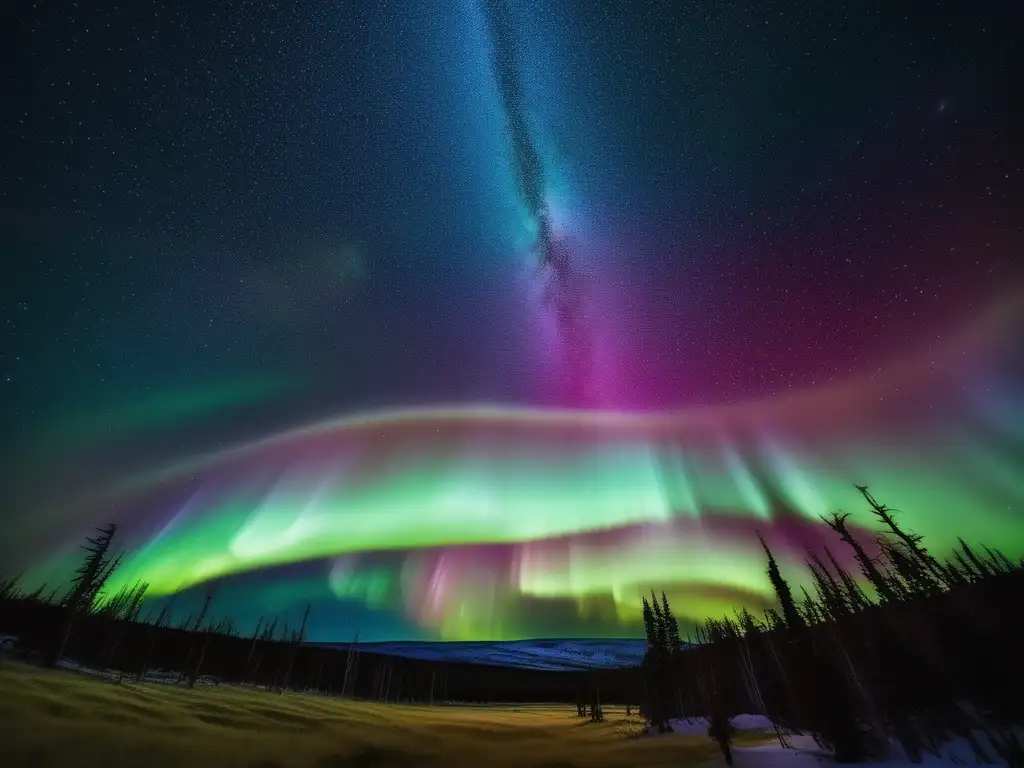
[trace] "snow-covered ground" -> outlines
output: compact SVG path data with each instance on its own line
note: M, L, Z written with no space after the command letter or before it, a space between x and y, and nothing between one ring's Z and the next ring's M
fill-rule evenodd
M116 670L105 670L83 665L68 659L62 659L58 664L59 668L85 675L111 680L123 679L127 681L134 681L136 676L129 674L124 674ZM147 672L143 682L171 685L178 685L180 674L176 671L170 670L152 669ZM198 685L220 685L220 679L212 676L201 675L197 680Z
M789 746L784 747L776 741L762 746L732 748L734 768L807 768L833 763L831 755L816 744L811 736L786 734L785 738ZM925 752L917 765L932 768L948 766L975 765L979 762L965 739L953 739L943 745L940 756ZM670 737L677 734L707 737L709 724L705 717L671 720L672 733L658 734L657 728L649 728L648 735L654 737ZM763 715L745 714L732 717L732 725L738 731L760 731L773 737L776 731L771 721ZM59 667L80 674L111 680L134 680L134 676L125 676L116 671L93 668L66 659L59 662ZM899 745L894 742L890 746L890 754L887 759L857 764L866 768L895 768L915 765L904 753ZM171 670L152 669L146 674L145 682L172 685L178 685L179 673ZM987 753L995 759L997 753L983 732L978 732L975 737ZM201 676L196 683L203 685L220 685L221 681L213 676ZM14 644L15 637L0 635L0 646L7 649ZM1024 740L1024 728L1017 735Z
M88 676L110 680L135 680L134 675L125 674L117 670L96 668L81 664L65 657L58 662L58 668ZM176 685L179 679L179 672L170 670L150 669L146 675L143 682ZM12 651L17 646L18 636L7 634L0 634L0 657L4 653ZM199 676L197 684L220 684L220 679L210 676Z
M797 766L814 766L832 762L830 755L819 748L810 736L788 736L791 746L787 748L774 744L757 747L741 747L733 749L735 768L768 768L775 766L790 768ZM938 768L942 766L978 765L978 761L965 739L954 739L944 745L939 756L925 752L917 765ZM903 752L900 746L893 744L890 756L884 759L858 764L875 768L915 765ZM985 741L989 754L995 757L995 751Z
M811 736L786 734L786 739L790 746L785 748L777 742L755 747L732 747L734 768L799 768L833 763L831 754L819 747ZM914 764L904 753L901 747L895 742L890 745L890 754L886 759L857 764L869 768L884 768L915 765L929 767L975 765L979 762L966 740L957 738L943 744L940 756L924 752L921 762ZM648 731L651 736L670 737L674 734L693 735L707 735L709 724L703 717L670 721L674 732L660 735L654 727ZM762 731L774 735L774 725L765 715L737 715L732 720L733 727L738 731ZM979 732L976 737L987 753L995 759L997 754L985 735Z
M748 715L736 715L731 721L733 726L737 731L760 730L773 732L773 724L768 718L762 715ZM674 733L686 735L707 735L709 724L705 718L689 718L670 721ZM656 727L649 729L650 735L658 735Z

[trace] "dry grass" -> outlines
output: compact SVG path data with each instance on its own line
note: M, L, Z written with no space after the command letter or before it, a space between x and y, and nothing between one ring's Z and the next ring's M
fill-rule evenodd
M153 684L114 684L69 673L10 664L0 667L0 737L4 765L85 767L240 766L270 768L274 766L312 766L319 768L406 766L502 766L571 767L695 765L719 758L716 746L706 737L680 735L654 739L629 738L643 729L639 718L627 718L621 710L609 710L604 723L592 724L575 718L575 707L421 707L357 703L325 697L208 686L193 690ZM739 743L765 743L765 734L743 734Z

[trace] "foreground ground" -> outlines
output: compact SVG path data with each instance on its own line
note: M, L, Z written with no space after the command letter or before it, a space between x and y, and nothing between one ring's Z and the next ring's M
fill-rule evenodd
M202 686L194 690L156 684L114 683L69 673L6 663L0 670L0 763L11 766L87 766L160 768L164 766L244 766L268 768L275 766L355 767L440 766L535 766L549 768L644 767L694 765L721 760L716 746L703 734L651 739L630 738L644 730L639 717L627 718L622 710L608 709L605 723L593 724L575 718L575 707L420 707L358 703L304 694L278 694L232 687ZM737 735L737 744L762 744L772 739L767 733L750 732Z

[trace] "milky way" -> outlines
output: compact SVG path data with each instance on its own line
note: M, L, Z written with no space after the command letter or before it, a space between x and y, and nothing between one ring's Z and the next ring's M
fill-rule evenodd
M296 621L310 602L313 640L487 639L641 636L640 596L664 588L685 623L774 601L757 532L766 537L793 586L806 585L806 548L846 552L819 516L845 508L869 539L871 522L853 484L867 485L941 556L962 537L1024 556L1024 396L1021 232L1024 198L1019 16L1015 4L905 3L896 14L867 3L661 2L494 0L371 3L178 0L174 3L23 3L0 30L13 57L4 117L0 218L7 259L0 287L0 578L25 571L25 588L66 584L92 526L115 522L125 557L111 588L141 579L184 615L215 586L215 612L250 630L262 614Z
M516 31L508 3L504 0L484 0L485 16L491 43L491 60L497 87L507 122L514 174L522 203L538 228L534 247L542 266L550 262L553 240L550 219L545 200L546 188L544 168L530 129L528 118L528 103L519 69L519 56L515 39Z
M562 384L562 395L567 405L584 406L593 403L591 330L585 318L586 307L582 282L574 270L572 249L554 231L547 200L547 185L544 164L530 125L529 99L521 73L520 53L516 38L525 32L517 28L508 0L483 0L491 51L491 64L507 127L512 169L521 203L536 229L532 250L537 259L535 279L540 282L545 307L553 312L560 344L556 360Z

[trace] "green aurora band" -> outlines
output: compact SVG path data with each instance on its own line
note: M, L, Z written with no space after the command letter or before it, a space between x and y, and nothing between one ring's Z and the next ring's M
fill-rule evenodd
M70 521L65 547L52 548L27 577L38 583L67 573L85 524L119 520L128 554L108 590L145 579L153 595L168 595L221 579L230 586L223 612L256 615L266 606L285 611L308 600L337 604L336 621L321 625L312 639L343 640L361 623L361 639L395 639L395 620L409 636L457 640L514 639L545 636L628 636L640 633L639 596L663 588L688 622L743 606L759 611L774 601L756 533L761 531L795 585L807 584L802 564L807 549L829 547L848 565L849 558L819 517L835 509L850 510L868 538L872 521L853 483L867 483L878 498L902 511L902 524L924 535L930 550L942 555L961 537L999 547L1011 558L1024 557L1024 414L1014 379L999 365L1018 340L1020 303L1004 304L952 340L863 378L774 400L656 414L546 410L493 406L393 410L328 420L119 477L52 492L44 503ZM375 615L391 617L390 629L374 629ZM43 516L39 525L55 526L55 516Z

